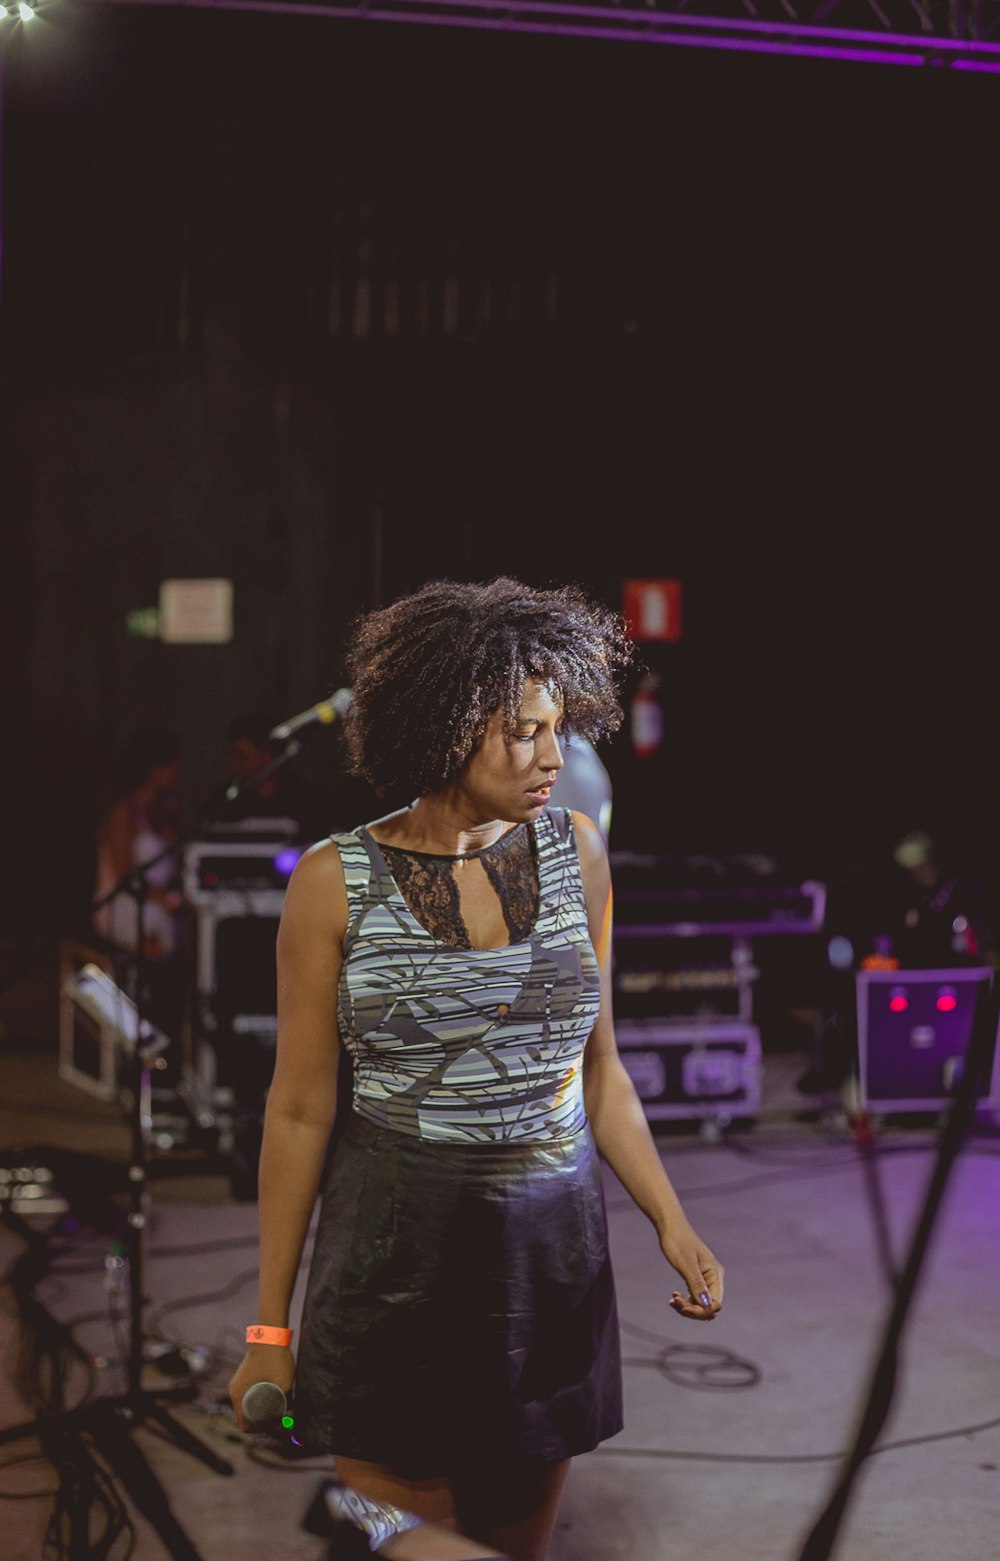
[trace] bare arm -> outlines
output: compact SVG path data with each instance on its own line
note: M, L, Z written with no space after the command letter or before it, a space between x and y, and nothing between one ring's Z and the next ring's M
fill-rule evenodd
M347 900L340 854L332 843L324 842L305 854L289 882L277 940L278 1040L275 1069L267 1100L259 1176L260 1275L258 1313L248 1321L286 1328L297 1274L335 1113L339 1041L336 1025L337 992L347 918ZM231 1396L242 1424L238 1402L254 1380L272 1380L287 1391L295 1364L290 1352L268 1345L253 1345L230 1386Z
M591 937L599 965L601 980L601 1009L584 1054L584 1104L598 1150L610 1165L635 1203L655 1226L663 1253L688 1285L691 1298L674 1307L684 1315L709 1320L722 1306L723 1268L692 1229L663 1166L639 1097L618 1053L613 1024L611 972L612 930L612 888L608 858L599 829L584 815L573 812ZM698 1304L696 1297L706 1292L713 1298L709 1307Z
M118 883L135 865L132 848L134 828L129 808L124 800L119 800L112 807L106 816L101 827L101 837L113 883Z

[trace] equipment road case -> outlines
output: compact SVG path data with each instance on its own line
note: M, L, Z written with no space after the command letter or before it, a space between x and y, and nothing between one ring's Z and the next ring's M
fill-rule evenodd
M870 1111L892 1115L941 1111L950 1104L964 1068L978 1003L992 986L994 973L989 966L934 969L863 970L856 975L859 1088L862 1106ZM1000 1052L994 1034L992 1051L978 1094L979 1110L995 1116L1000 1109Z
M693 1120L723 1128L736 1119L752 1119L759 1113L761 1093L761 1043L758 1028L737 1020L673 1023L657 1017L617 1020L616 1032L621 1058L650 1120Z

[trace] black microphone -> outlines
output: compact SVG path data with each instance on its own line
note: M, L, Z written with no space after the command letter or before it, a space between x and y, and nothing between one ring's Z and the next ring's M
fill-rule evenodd
M339 717L343 717L350 705L353 697L352 690L346 687L337 690L329 698L310 707L305 711L274 727L269 734L270 741L285 741L302 728L314 723L331 724Z

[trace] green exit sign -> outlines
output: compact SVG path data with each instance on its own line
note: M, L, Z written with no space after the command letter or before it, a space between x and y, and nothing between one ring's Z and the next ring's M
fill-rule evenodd
M131 609L126 616L126 632L129 637L141 639L158 639L160 632L160 615L158 607L154 606Z

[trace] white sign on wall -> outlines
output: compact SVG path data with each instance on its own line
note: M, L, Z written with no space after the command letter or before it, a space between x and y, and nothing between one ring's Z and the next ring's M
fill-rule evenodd
M228 644L233 638L233 581L226 579L174 579L161 582L159 612L161 641L169 643Z

